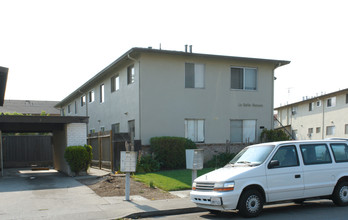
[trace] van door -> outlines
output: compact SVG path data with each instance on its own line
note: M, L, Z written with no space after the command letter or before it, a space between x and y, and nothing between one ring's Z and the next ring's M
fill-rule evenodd
M337 168L335 168L331 158L327 144L323 143L319 143L315 144L303 144L299 146L301 151L304 164L304 173L305 197L314 197L318 196L331 195L334 187L336 183L335 180L336 179L335 175Z
M269 162L267 169L266 167L267 183L267 193L268 202L287 200L292 199L303 198L304 194L304 188L303 171L301 166L300 166L297 149L295 145L288 145L286 146L281 146L277 151Z

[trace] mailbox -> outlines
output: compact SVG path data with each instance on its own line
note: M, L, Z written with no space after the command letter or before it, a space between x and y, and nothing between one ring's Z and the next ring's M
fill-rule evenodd
M120 170L122 172L136 172L137 153L138 152L132 151L121 151Z
M203 149L190 149L186 150L186 167L187 169L198 170L203 169L204 153Z

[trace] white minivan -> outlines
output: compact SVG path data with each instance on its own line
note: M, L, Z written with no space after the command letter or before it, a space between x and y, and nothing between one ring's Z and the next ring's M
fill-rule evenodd
M290 141L266 143L249 146L245 148L239 153L224 167L200 176L194 180L190 197L192 202L196 203L198 207L207 209L212 213L217 213L221 211L238 209L239 213L245 217L254 217L259 215L262 210L264 204L290 200L298 203L302 202L306 199L321 198L327 198L332 199L335 204L340 206L344 206L348 205L348 139L336 139L329 140L307 141Z

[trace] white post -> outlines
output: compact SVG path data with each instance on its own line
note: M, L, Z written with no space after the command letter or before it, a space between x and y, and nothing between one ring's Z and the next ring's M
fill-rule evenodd
M197 177L197 170L196 169L192 169L192 184Z
M130 198L130 172L126 172L126 176L125 191L125 199L126 201L130 201L129 196Z

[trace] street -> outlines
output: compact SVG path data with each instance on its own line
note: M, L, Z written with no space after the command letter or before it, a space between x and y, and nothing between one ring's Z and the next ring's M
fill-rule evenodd
M268 205L264 207L263 211L260 216L254 219L261 220L280 220L278 219L287 220L301 219L312 220L328 220L326 219L335 220L340 220L347 219L348 213L348 207L339 207L334 205L331 200L315 200L306 202L302 205L298 205L293 203L289 203L273 205ZM231 211L233 212L224 212L217 215L210 214L209 212L205 212L189 214L181 215L167 216L148 218L147 219L185 219L237 219L235 220L246 219L240 216L239 216L237 212Z

